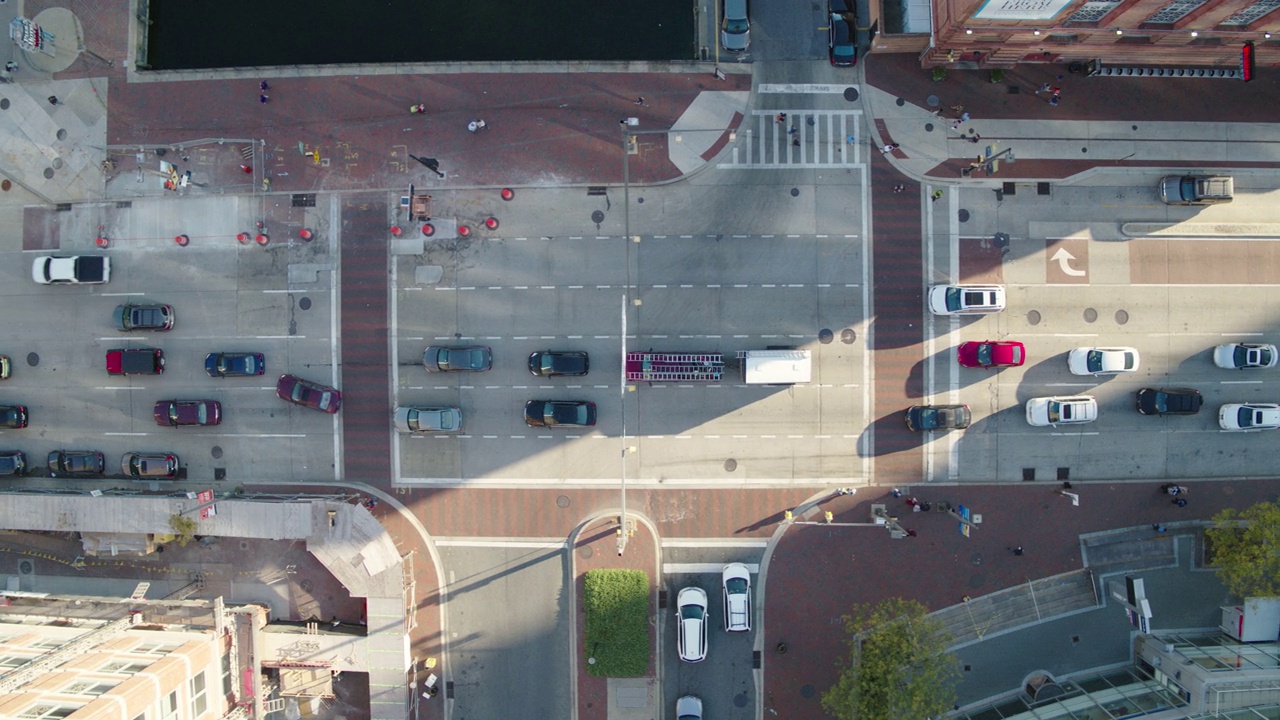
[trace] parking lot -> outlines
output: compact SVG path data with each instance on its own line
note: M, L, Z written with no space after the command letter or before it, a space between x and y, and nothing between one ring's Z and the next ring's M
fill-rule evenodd
M43 476L46 453L58 449L99 450L106 455L108 480L73 480L77 487L119 485L121 454L132 451L177 453L189 480L240 482L334 479L338 453L338 417L286 404L275 396L276 377L291 372L328 385L338 376L332 324L335 273L317 271L314 282L289 282L288 264L332 265L335 261L328 245L239 245L230 231L218 240L201 239L181 248L170 238L121 243L105 251L93 249L92 232L76 232L94 219L95 208L75 209L64 221L62 249L24 252L17 246L7 247L2 270L9 338L0 351L13 359L13 375L0 386L0 402L29 406L30 427L4 431L0 445L27 453L31 476ZM32 259L40 255L108 254L112 264L109 284L45 287L31 282ZM223 403L223 421L215 427L158 427L151 413L156 400L207 399ZM111 314L117 305L146 301L173 305L175 324L169 332L117 332ZM164 350L166 365L162 376L109 376L103 364L108 349L153 346ZM255 351L266 355L266 374L259 377L214 379L204 372L205 355L220 351ZM184 208L192 224L207 209L201 230L217 235L222 227L239 227L232 200L199 202ZM116 211L119 227L152 223L178 210L162 202L136 202L131 210Z

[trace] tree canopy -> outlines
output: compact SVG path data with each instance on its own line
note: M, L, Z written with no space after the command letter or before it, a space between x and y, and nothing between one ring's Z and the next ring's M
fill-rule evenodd
M1212 526L1206 530L1210 560L1227 590L1240 598L1280 596L1280 502L1262 502L1242 510L1228 508L1214 516Z
M897 598L891 598L876 604L857 605L843 620L850 652L841 665L840 679L822 695L822 706L832 716L841 720L920 720L939 716L953 708L959 676L959 663L955 656L945 652L950 639L940 623L926 616L927 609L918 602Z

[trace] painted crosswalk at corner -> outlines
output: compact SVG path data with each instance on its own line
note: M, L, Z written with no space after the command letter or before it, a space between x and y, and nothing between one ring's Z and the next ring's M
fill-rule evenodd
M865 150L859 129L862 111L773 110L754 113L739 126L737 143L729 155L716 166L723 169L775 169L821 167L853 167L865 164Z

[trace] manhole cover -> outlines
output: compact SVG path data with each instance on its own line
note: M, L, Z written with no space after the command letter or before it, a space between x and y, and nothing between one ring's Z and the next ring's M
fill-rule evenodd
M958 218L960 222L967 222L970 217L970 213L964 209L960 209L958 212Z
M239 546L240 550L247 550L249 547L249 543L246 541L240 541Z
M847 87L843 94L845 99L850 102L856 101L859 97L859 93L857 89L853 87Z
M66 129L58 129L56 132L56 136L59 141L67 139L68 134Z
M27 364L32 367L38 366L39 362L39 355L34 352L29 352L26 358Z
M42 172L44 179L52 179L54 176L54 170L51 168L47 168Z
M939 97L935 95L929 95L926 99L926 103L929 107L934 108L938 107L941 102Z
M310 579L303 579L299 584L300 588L305 592L310 593L314 588L314 582Z
M1121 310L1117 310L1115 314L1115 322L1120 325L1125 325L1129 320L1129 315L1127 311Z
M214 445L211 450L211 454L212 458L217 459L222 458L224 452L222 447Z
M584 559L588 559L592 557L594 553L593 549L588 545L584 545L577 548L577 553L579 557Z
M802 686L800 690L800 694L805 698L810 698L814 696L816 692L815 686L811 684L807 684Z
M820 330L818 337L820 342L824 344L828 344L832 342L834 338L834 334L832 330L823 328L825 329Z
M24 574L28 575L34 573L34 566L31 560L20 560L19 569L20 574Z
M604 213L599 210L594 210L591 215L591 219L593 223L598 224L602 223L605 217Z
M312 301L307 297L302 297L299 301L298 305L300 309L305 310L309 310L312 305Z
M1041 321L1041 314L1037 311L1032 310L1027 313L1026 316L1028 324L1033 325L1038 325Z
M842 331L841 338L842 343L847 344L851 344L855 342L857 335L855 331L851 329L846 329Z
M736 470L737 466L736 460L732 459L727 459L724 463L724 467L727 472L732 472Z
M1083 317L1086 322L1092 323L1096 321L1098 316L1097 310L1093 308L1086 308L1083 312Z
M733 699L733 703L736 707L741 708L746 706L748 702L748 697L746 693L740 693L735 695Z
M643 204L645 201L643 197L641 197L637 199L637 203L639 204Z
M6 180L0 181L0 190L7 192L12 188L12 183L9 179L4 179Z
M60 158L54 158L51 163L54 170L63 168L63 160Z
M927 133L928 132L932 132L936 129L933 123L927 123L924 127Z
M9 99L5 98L0 99L0 110L8 110L11 104Z
M797 188L792 188L790 192L791 196L793 197L797 197L800 193L799 189Z
M902 107L905 106L906 102L904 98L899 97L895 101L895 102L898 107Z
M556 498L556 503L558 507L563 509L570 507L571 501L567 496L561 495Z

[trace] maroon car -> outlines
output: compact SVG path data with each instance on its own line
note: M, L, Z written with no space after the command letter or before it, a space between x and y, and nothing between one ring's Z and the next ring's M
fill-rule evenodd
M156 403L154 407L154 418L157 424L163 426L185 426L196 425L200 426L217 425L221 423L221 406L219 402L210 400L163 400Z
M336 389L299 378L295 376L286 374L280 377L277 384L277 396L289 402L336 415L341 405L341 393Z
M969 341L961 344L957 351L957 357L960 365L972 368L1014 367L1023 365L1025 361L1025 347L1023 343L1015 341L987 341L977 342Z

